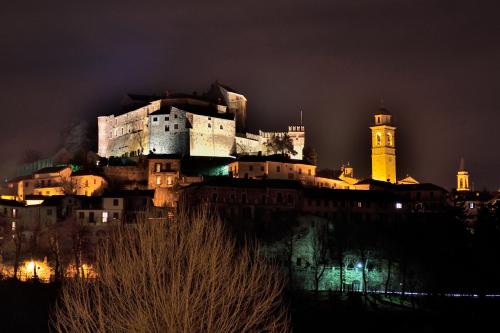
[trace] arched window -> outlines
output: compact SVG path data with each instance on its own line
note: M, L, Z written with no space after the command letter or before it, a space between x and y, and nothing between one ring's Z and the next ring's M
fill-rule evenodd
M393 145L392 141L392 137L391 133L387 133L386 136L387 144L388 146L392 146Z
M381 144L381 135L382 134L378 133L376 135L376 143L379 147Z

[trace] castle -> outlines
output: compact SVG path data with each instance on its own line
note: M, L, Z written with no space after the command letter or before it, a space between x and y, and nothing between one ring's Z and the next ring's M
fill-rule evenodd
M237 155L266 155L270 153L267 144L273 137L287 135L291 138L296 155L291 158L301 160L305 141L305 129L303 125L289 126L287 132L268 132L260 131L256 134L246 132L247 100L245 96L228 87L216 82L211 87L209 91L203 95L169 94L163 97L155 96L129 95L131 102L127 111L123 114L98 117L98 153L101 157L120 156L137 156L150 154L181 154L186 156L231 157Z

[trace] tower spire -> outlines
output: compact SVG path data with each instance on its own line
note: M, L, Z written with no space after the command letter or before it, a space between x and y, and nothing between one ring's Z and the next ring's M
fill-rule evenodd
M464 158L462 157L460 158L459 171L466 171L465 168Z

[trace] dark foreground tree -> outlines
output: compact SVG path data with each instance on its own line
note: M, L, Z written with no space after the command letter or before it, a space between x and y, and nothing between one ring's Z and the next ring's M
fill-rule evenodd
M258 249L249 247L237 248L233 239L229 237L218 220L205 211L191 214L183 213L167 224L148 222L116 230L97 252L96 267L98 276L95 280L73 279L64 285L60 299L52 316L52 324L56 332L257 332L288 332L288 315L282 304L283 279L277 269L267 263L258 253Z

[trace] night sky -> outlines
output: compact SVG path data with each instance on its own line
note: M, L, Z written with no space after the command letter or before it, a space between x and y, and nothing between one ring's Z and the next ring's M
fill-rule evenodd
M37 149L48 155L57 147L62 128L73 121L87 119L94 121L96 115L116 112L128 92L147 93L204 91L217 79L243 93L249 100L249 129L278 130L299 122L299 111L303 109L308 143L318 151L319 167L338 168L341 162L351 161L359 178L370 174L370 140L369 125L382 97L397 126L398 166L399 179L407 173L422 181L433 182L448 188L453 186L460 156L464 156L476 189L500 189L499 125L500 121L500 5L495 1L405 1L401 0L249 1L64 1L43 1L3 2L0 11L0 125L1 141L0 174L6 175L25 149Z

